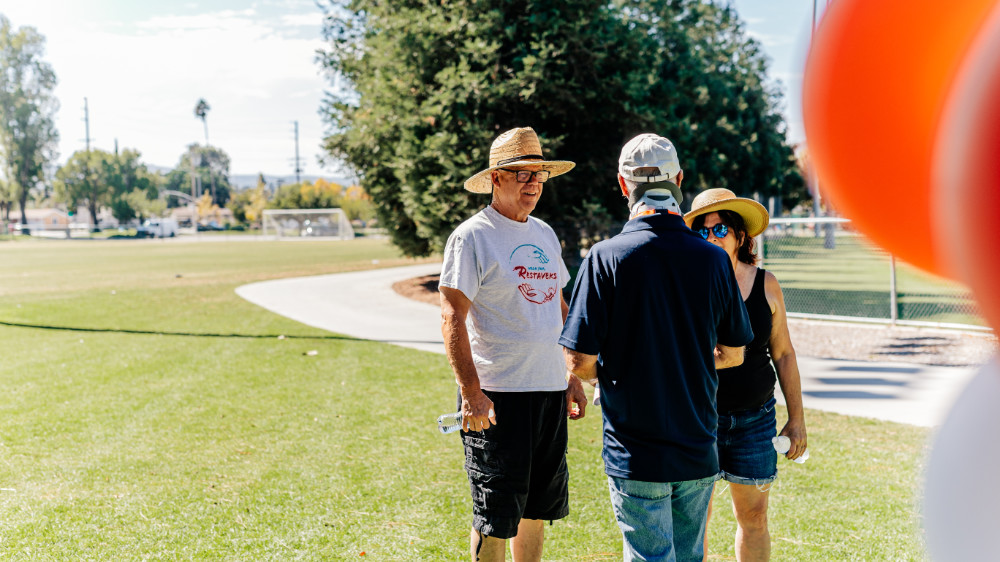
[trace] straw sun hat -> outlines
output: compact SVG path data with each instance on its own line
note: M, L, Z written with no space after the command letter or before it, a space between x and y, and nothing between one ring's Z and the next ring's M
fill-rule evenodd
M493 188L490 174L493 170L508 167L537 164L541 164L542 169L550 172L550 178L569 172L576 164L569 161L547 161L543 159L541 147L535 131L529 127L511 129L501 134L492 144L489 155L489 167L470 177L464 184L466 190L476 193L491 193Z
M728 210L736 213L742 217L745 223L748 237L755 237L764 231L769 223L769 216L763 205L751 199L738 197L730 190L725 188L713 188L701 192L692 202L691 211L684 215L684 220L689 228L698 216L705 215L723 210Z

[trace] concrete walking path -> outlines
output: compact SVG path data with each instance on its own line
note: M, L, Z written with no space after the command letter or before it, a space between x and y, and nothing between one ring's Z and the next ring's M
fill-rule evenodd
M236 293L246 300L299 322L335 333L444 354L444 345L440 330L439 307L403 297L394 292L391 287L395 282L440 272L440 263L261 282L239 287ZM928 427L940 425L954 400L979 369L971 367L947 367L900 363L834 360L798 356L804 403L809 408Z

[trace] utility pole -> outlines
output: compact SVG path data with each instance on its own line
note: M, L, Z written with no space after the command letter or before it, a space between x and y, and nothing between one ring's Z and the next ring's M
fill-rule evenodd
M89 114L88 101L86 97L84 99L84 110L85 132L85 142L86 150L89 155L90 149L89 119Z
M85 183L88 191L93 189L91 182L90 172L89 168L90 148L89 117L89 107L87 97L84 97L84 110L85 132L85 144L87 156L85 160L84 169L84 173ZM96 211L91 212L93 223L92 228L97 227ZM88 207L94 208L96 204L90 200ZM73 209L69 212L71 216L76 213L77 209ZM70 231L67 229L67 238L70 238Z
M820 183L818 174L813 166L812 176L814 217L818 219L822 215L820 188ZM813 0L812 19L812 24L810 36L810 44L817 28L817 0ZM818 221L815 225L814 237L820 238L820 230ZM810 156L810 162L812 160Z
M811 175L813 188L814 216L816 220L814 234L817 239L821 236L819 219L822 215L820 187L820 181L818 173L813 164ZM834 223L827 222L823 223L824 248L832 250L836 247L835 228ZM812 24L810 36L810 44L814 38L817 25L817 19L818 13L817 4L818 0L813 0L812 13ZM825 1L824 10L829 7L829 0Z
M299 138L298 121L294 121L295 153L295 167L296 183L300 185L300 175L302 171L301 166L301 160L299 154Z

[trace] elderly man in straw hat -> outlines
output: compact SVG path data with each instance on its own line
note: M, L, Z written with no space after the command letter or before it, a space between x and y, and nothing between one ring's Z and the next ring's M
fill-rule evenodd
M531 216L548 179L573 169L573 162L545 160L536 133L530 128L518 128L502 133L491 146L488 167L465 181L467 191L493 195L489 206L461 224L450 236L445 249L440 284L443 334L447 355L458 382L463 423L462 435L473 502L471 550L473 560L504 560L508 538L515 560L540 560L544 535L543 521L564 518L568 513L567 420L583 418L587 402L580 381L566 376L558 340L567 307L561 293L569 278L556 234L546 223Z
M674 146L667 138L645 133L629 141L622 149L618 170L619 186L628 203L630 218L619 235L594 245L580 268L560 342L565 348L567 368L582 380L599 379L604 426L604 458L613 510L622 533L624 560L702 561L707 509L719 468L715 437L717 419L715 398L718 381L715 369L742 363L742 348L753 336L728 255L686 227L680 211L682 173Z

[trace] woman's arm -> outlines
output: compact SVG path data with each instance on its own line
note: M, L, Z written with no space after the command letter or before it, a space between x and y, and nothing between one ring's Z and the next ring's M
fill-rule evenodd
M792 460L802 455L807 447L807 438L802 399L800 376L794 349L791 342L787 322L786 310L782 292L777 279L771 272L765 272L765 295L772 312L772 327L769 339L769 350L777 372L778 379L788 412L788 421L778 434L790 437L791 447L785 456Z

